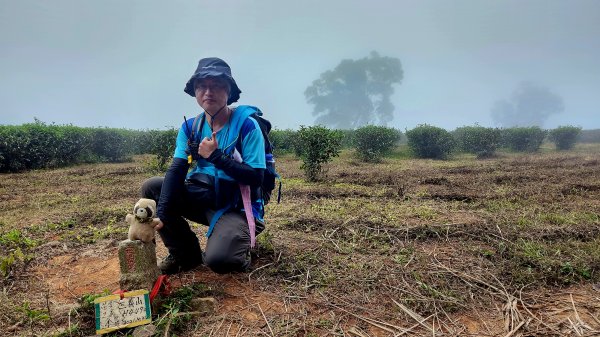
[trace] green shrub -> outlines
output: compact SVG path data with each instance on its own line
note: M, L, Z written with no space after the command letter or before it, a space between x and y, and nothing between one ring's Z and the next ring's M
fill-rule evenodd
M303 163L301 167L304 170L307 181L316 181L322 176L323 170L323 164L327 163L334 157L338 156L341 148L341 140L343 136L341 132L336 130L331 130L322 126L311 126L309 127L301 126L298 132L297 142L296 146L298 147Z
M147 153L155 155L157 160L157 168L162 171L165 171L171 158L173 158L178 130L176 129L170 129L165 131L153 130L145 132L147 144Z
M341 148L343 149L347 149L352 148L356 145L354 144L355 134L355 130L349 129L339 129L341 130L337 130L342 134L341 143Z
M541 129L542 128L536 126L534 127L518 127L503 129L502 132L502 141L503 145L513 151L520 152L534 152L538 151L546 136L546 131Z
M278 154L285 153L294 152L295 140L297 136L297 132L290 129L284 130L273 130L269 133L269 137L272 143L274 151Z
M52 167L72 165L81 161L81 156L89 142L89 132L82 128L69 125L65 126L51 126L56 129L58 143L55 150L55 156Z
M408 145L411 150L417 157L422 158L445 159L452 152L454 145L454 141L452 135L444 129L426 124L422 124L406 132L406 135L408 139Z
M2 279L9 276L24 266L29 261L34 257L30 254L31 250L37 245L36 241L27 237L20 230L14 229L7 232L0 234L0 285L2 280Z
M57 149L60 145L58 140L58 136L56 131L56 127L48 126L43 123L36 120L35 123L24 124L23 127L28 140L27 147L27 154L22 159L25 163L25 169L36 169L55 166L54 160L56 156Z
M133 153L134 138L132 132L124 129L106 128L93 128L91 132L90 148L93 155L99 157L96 159L100 161L117 162L128 161Z
M26 131L23 127L15 126L0 126L0 172L14 172L26 169L26 161L23 159L30 150L28 146L28 135Z
M14 172L24 170L58 167L72 164L77 161L86 143L85 132L80 128L68 126L47 125L37 120L33 123L29 123L19 126L0 126L0 172Z
M569 150L573 148L578 138L582 128L573 126L559 126L558 128L554 129L549 132L549 136L550 140L556 144L556 148L560 150Z
M29 123L18 126L0 125L0 172L15 172L34 169L60 167L85 162L97 162L101 161L118 162L129 160L132 154L150 153L158 155L159 160L164 161L172 156L176 134L173 130L163 131L138 131L110 128L83 128L70 125L48 125L36 119L34 123Z
M152 130L137 130L131 131L132 143L131 148L132 146L132 154L138 155L145 154L150 154L152 144L151 140L150 131Z
M488 158L494 156L495 152L501 141L501 131L496 128L488 128L475 125L477 126L466 126L458 128L452 132L456 145L457 149L464 152L476 154L478 158Z
M395 129L381 126L368 125L360 128L354 131L353 139L353 143L356 149L356 153L359 159L365 162L380 162L382 157L392 151L397 144L401 137L401 132Z

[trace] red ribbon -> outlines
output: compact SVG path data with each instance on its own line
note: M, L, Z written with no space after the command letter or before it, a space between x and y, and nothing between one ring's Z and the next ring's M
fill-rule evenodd
M160 290L162 285L164 285L164 288L162 292L163 295L169 295L171 291L171 288L169 280L167 275L160 275L154 285L149 297L150 298L150 302L152 302Z

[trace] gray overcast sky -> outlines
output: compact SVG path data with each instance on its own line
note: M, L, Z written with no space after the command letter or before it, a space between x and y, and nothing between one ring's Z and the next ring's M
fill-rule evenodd
M232 66L234 76L243 92L239 103L259 106L276 127L281 129L313 124L312 107L305 102L304 91L322 72L333 68L344 58L357 59L367 56L372 50L401 60L404 71L403 83L395 88L393 102L396 107L392 126L403 129L426 123L450 129L476 123L492 127L490 110L495 100L509 98L520 82L531 81L546 86L563 97L566 111L548 118L545 128L567 124L580 125L587 129L600 127L600 1L513 0L509 1L398 1L312 0L294 1L268 0L175 1L71 0L36 1L26 0L0 0L0 124L19 124L33 121L34 116L47 123L119 127L136 129L178 127L186 116L194 116L200 111L195 101L182 90L201 57L219 56Z

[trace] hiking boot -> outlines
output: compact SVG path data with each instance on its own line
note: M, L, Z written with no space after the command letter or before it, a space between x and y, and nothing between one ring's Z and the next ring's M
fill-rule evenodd
M251 266L252 258L251 249L248 249L246 253L246 258L243 265L241 269L241 272L248 272L251 270Z
M191 270L201 265L203 260L204 259L200 258L193 260L180 260L176 259L173 255L169 254L157 265L160 270L161 274L170 275Z

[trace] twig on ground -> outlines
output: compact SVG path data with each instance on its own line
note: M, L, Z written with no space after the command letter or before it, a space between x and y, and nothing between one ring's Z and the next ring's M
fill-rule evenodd
M590 315L596 322L596 323L600 324L600 320L594 315L590 313Z
M498 224L496 222L495 226L496 224L496 229L497 227L499 234L500 232L500 236L504 241L504 237L502 232Z
M341 249L334 240L330 237L328 237L328 238L335 247L337 248L338 252L339 252L343 251Z
M223 318L220 323L214 331L215 333L219 331L221 327L224 322L225 318ZM212 336L213 332L211 329L211 335L210 333L209 337Z
M410 263L414 258L415 254L413 253L408 261L403 267L404 269L407 268Z
M7 328L7 331L11 332L15 330L21 325L24 323L24 320L22 320L18 322L11 326Z
M304 288L307 289L313 285L314 284L310 284L309 286L310 269L308 267L307 270L305 284Z
M506 331L510 331L514 329L517 324L520 320L520 315L516 307L516 299L508 298L505 304L502 309L504 320L504 327Z
M274 263L269 263L267 264L266 264L254 270L248 274L248 281L250 281L252 274L253 274L259 270L260 270L269 266L273 264Z
M385 322L358 315L348 311L334 304L330 303L328 305L332 306L349 314L374 326L386 331L387 331L393 334L397 333L399 331L394 331L398 329L401 333L404 329L404 328ZM392 330L392 328L395 329L395 330Z
M243 328L243 324L240 324L240 326L237 332L236 333L235 337L238 337L240 332L241 332L242 328Z
M428 330L434 332L433 327L423 322L425 321L423 317L413 311L402 304L393 299L391 300L401 309L416 321L423 326L428 329Z
M334 297L345 304L345 305L350 306L353 308L351 309L360 310L374 314L387 315L389 318L389 311L384 311L371 308L366 308L362 306L351 303L345 300L344 299L332 294L330 294L330 296ZM332 307L340 308L338 307L340 306L336 306L329 302L325 303ZM319 293L323 298L327 300L327 298L323 293L319 291ZM395 328L397 326L391 325Z
M169 331L171 323L171 319L170 318L167 322L164 333L163 337L168 337L169 335Z
M51 311L50 304L50 288L48 287L47 286L45 294L46 306L49 318L50 318L51 323L54 323L53 318Z
M228 327L226 332L226 336L229 336L229 332L232 326L233 322L234 321L231 321Z
M555 328L550 326L543 321L539 318L534 315L527 307L522 298L522 291L520 291L519 294L519 301L520 301L523 308L528 312L530 316L538 321L547 328L555 332L557 332L559 331Z
M65 287L70 294L75 300L79 300L79 296L78 296L72 292L70 284L70 280L72 275L72 273L69 273L66 283L66 287Z
M172 317L177 317L189 315L193 315L191 316L197 315L206 314L205 312L201 311L193 311L189 312L179 312L172 315Z
M448 321L453 325L458 328L459 327L463 329L464 332L464 328L465 329L467 328L463 325L464 326L459 326L456 321L451 318L445 310L442 310L443 313ZM445 327L449 330L447 331L451 331L452 330L447 327Z
M422 323L418 323L414 325L397 334L394 335L394 337L397 337L402 336L410 332L416 328L422 325L420 324ZM424 319L427 320L433 316L434 315L431 315Z
M512 330L506 335L503 337L510 337L514 335L524 324L528 324L531 320L531 318L530 318L526 321L522 321Z
M452 269L446 266L437 260L437 259L434 255L434 258L437 262L437 266L441 268L446 270L452 274L458 277L464 281L464 279L468 279L474 282L484 286L495 291L497 295L501 295L502 299L506 299L506 293L500 289L482 280L472 276Z
M572 306L575 313L575 317L580 326L589 330L593 330L593 328L592 328L584 322L582 320L575 306L575 305L572 294L570 294L569 293Z
M260 305L260 303L257 303L257 305L266 323L268 328L271 333L271 336L273 337L275 336L267 318L266 317Z
M370 337L369 335L363 332L358 328L353 326L347 331L350 333L359 337Z
M567 318L568 321L571 325L573 329L576 333L578 336L582 336L582 335L579 330L578 328L573 321L569 318Z

